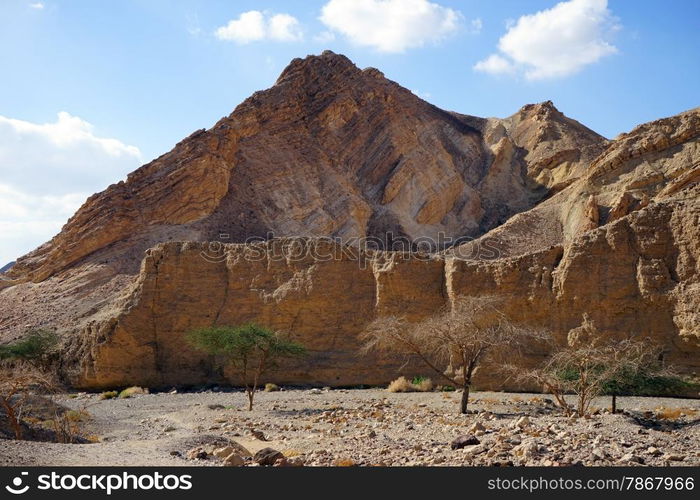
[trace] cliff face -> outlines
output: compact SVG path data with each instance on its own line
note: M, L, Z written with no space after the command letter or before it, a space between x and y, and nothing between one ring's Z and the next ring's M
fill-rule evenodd
M700 368L698 326L700 322L700 264L697 257L700 253L700 203L696 199L658 203L576 238L569 244L519 257L489 261L471 261L448 257L419 257L387 252L362 252L315 239L279 240L253 245L227 245L221 248L221 259L204 258L209 249L202 243L164 243L148 251L137 284L114 319L88 327L76 340L74 358L80 360L73 373L76 383L90 387L109 387L138 383L156 386L223 380L209 360L189 350L183 341L186 330L217 324L261 323L287 332L310 349L309 359L285 365L270 378L283 383L310 383L344 385L384 383L401 371L413 375L426 370L416 365L403 366L404 360L383 355L360 355L358 335L379 314L405 315L414 321L427 316L460 295L495 295L503 298L505 312L517 321L537 328L547 327L561 340L587 318L604 337L621 339L629 335L654 338L667 348L667 360L691 373ZM489 377L488 370L481 372L477 384L481 387L514 388ZM544 353L528 352L528 360L534 364Z
M374 69L359 70L345 57L330 52L293 61L270 90L255 93L209 130L196 131L168 153L132 173L127 180L91 197L54 239L18 261L0 281L0 342L16 338L29 327L54 327L65 337L65 371L77 386L166 385L222 380L212 363L184 346L182 333L194 327L255 321L290 332L313 352L305 361L288 364L271 377L278 381L340 385L382 383L394 378L404 359L358 356L358 334L379 314L404 314L413 319L423 318L460 295L501 295L508 313L520 322L553 331L561 339L588 318L604 336L651 335L667 346L670 358L688 373L698 369L700 241L698 195L700 175L700 112L695 110L644 125L610 142L559 112L550 102L526 106L508 119L485 119L443 111L421 100ZM400 237L412 244L443 237L473 237L477 240L423 257L399 252L363 251L318 237L337 237L347 242L368 236L387 243ZM246 239L271 235L288 238L243 245ZM480 386L499 386L485 371L481 375ZM530 352L532 363L545 353ZM418 374L422 369L408 365L405 370Z

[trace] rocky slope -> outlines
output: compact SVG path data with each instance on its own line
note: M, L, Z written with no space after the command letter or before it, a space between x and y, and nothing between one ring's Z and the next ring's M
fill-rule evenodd
M610 142L559 112L550 102L525 106L509 119L486 119L446 112L424 102L374 69L359 70L345 57L327 52L293 61L270 90L255 93L209 130L196 131L170 152L132 173L127 180L91 197L54 239L18 261L0 283L0 341L18 337L28 326L52 327L65 335L66 372L77 386L164 385L220 380L222 374L183 344L182 333L191 327L256 321L289 331L309 346L312 356L275 374L279 381L341 385L384 382L394 376L404 360L387 357L358 358L358 333L378 314L405 314L418 320L462 294L501 295L508 313L524 323L549 329L562 338L586 318L604 335L649 335L663 342L673 361L690 373L698 368L700 240L698 203L700 112L696 110L641 126ZM410 245L447 238L478 238L472 242L423 257L400 252L363 251L321 238L331 236L351 243L365 237L375 238L370 246L391 247L405 240ZM253 237L307 237L241 244ZM482 373L481 385L499 386ZM533 363L545 353L531 352Z

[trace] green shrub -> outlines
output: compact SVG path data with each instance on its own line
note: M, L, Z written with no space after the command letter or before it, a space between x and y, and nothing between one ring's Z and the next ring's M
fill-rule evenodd
M303 356L307 353L304 347L283 337L279 332L254 324L246 324L239 326L223 326L198 329L186 333L186 339L190 345L203 352L221 358L225 364L233 368L244 382L249 402L248 408L252 411L254 396L257 389L258 381L268 368L274 367L278 359Z
M0 360L22 360L34 363L44 361L53 354L55 354L58 343L58 336L52 331L38 329L28 331L24 338L15 342L4 345L0 345Z
M100 400L105 400L117 398L119 396L119 392L115 391L107 391L102 393L101 393L99 397Z
M275 392L280 390L279 386L273 383L268 383L265 385L264 392Z
M145 389L137 386L133 386L122 390L119 394L119 398L123 399L128 398L134 395L145 394L149 393L148 389Z

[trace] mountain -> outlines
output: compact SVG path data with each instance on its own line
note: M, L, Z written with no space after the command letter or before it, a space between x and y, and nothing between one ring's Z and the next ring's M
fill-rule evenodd
M196 131L167 153L89 199L53 239L17 261L0 285L0 339L16 338L29 326L56 328L65 339L65 374L79 387L105 387L136 384L154 386L201 383L221 376L209 363L183 345L182 332L194 327L255 321L289 331L307 345L313 354L303 362L288 365L274 376L281 382L310 382L337 385L381 383L394 377L404 361L390 357L357 358L358 334L375 315L394 313L417 319L432 313L459 294L502 295L509 313L525 323L553 330L560 338L584 320L594 322L603 335L650 334L668 345L673 359L690 372L698 366L698 197L700 114L698 110L643 125L611 142L558 111L550 101L525 106L508 119L481 118L438 109L371 68L361 70L345 57L329 52L292 61L271 89L255 93L209 129ZM365 237L381 250L392 250L396 241L415 246L431 241L431 255L421 257L401 252L360 250L348 245ZM461 237L462 244L451 246L440 242ZM498 386L500 381L485 379L483 384Z
M15 263L15 261L12 261L1 267L0 268L0 273L3 273L9 270Z

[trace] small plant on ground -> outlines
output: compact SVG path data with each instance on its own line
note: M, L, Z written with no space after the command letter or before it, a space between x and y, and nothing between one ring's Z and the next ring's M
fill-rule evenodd
M119 392L115 391L106 391L102 393L101 393L99 397L100 400L105 400L117 398L119 396Z
M55 438L57 442L67 444L76 443L82 440L93 442L100 441L95 435L88 438L82 438L82 424L92 418L85 408L78 410L56 411L52 420L48 421L43 425L54 431Z
M264 392L275 392L280 390L279 386L273 383L267 383L264 388Z
M118 397L122 399L129 398L135 395L149 394L149 389L136 386L132 386L121 391Z
M433 388L433 384L431 379L423 377L416 377L411 381L402 376L390 383L387 389L390 392L398 393L401 392L430 392Z
M303 356L306 352L305 348L301 345L286 339L278 332L253 324L248 324L236 327L222 326L194 330L187 333L186 338L193 347L208 354L213 355L221 359L223 363L233 368L244 384L249 403L248 409L253 410L254 396L257 390L262 375L270 368L275 366L279 359Z

